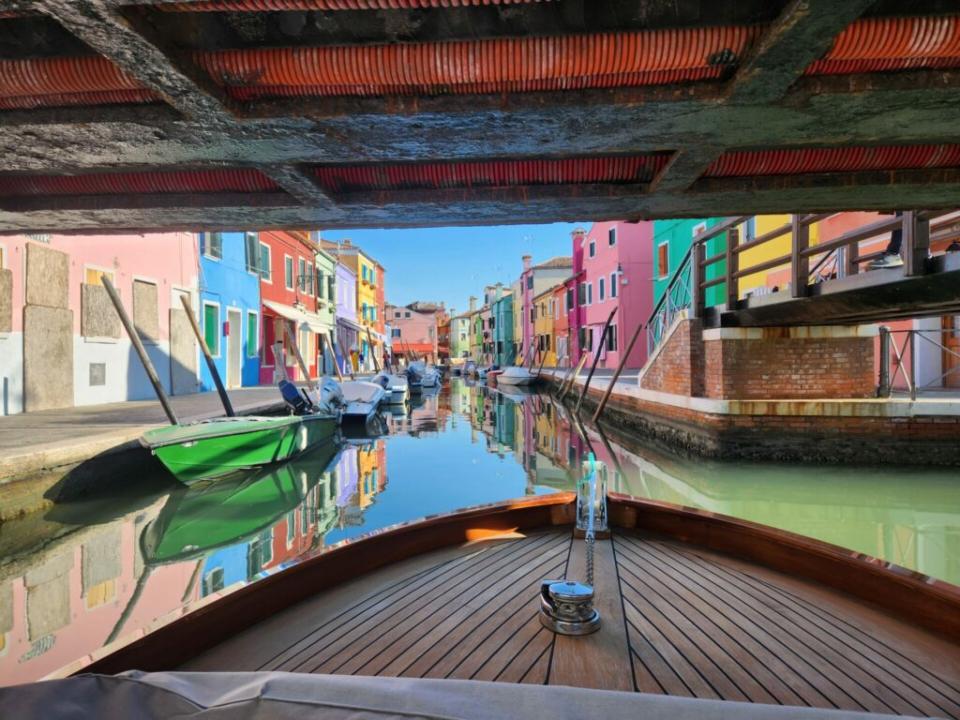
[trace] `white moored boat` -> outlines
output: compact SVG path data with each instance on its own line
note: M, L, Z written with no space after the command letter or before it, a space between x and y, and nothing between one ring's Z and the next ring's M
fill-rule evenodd
M501 384L526 385L534 384L540 380L539 374L524 367L516 366L512 366L504 369L497 377L497 382Z
M386 393L383 403L393 405L401 405L407 402L409 398L409 386L406 376L382 372L373 378L373 382L383 387Z
M380 384L364 381L346 381L341 383L341 389L345 405L342 416L346 420L367 420L375 413L385 396L386 392Z

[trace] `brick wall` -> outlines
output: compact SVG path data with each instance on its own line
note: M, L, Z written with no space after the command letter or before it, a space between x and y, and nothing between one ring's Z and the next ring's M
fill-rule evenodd
M690 396L702 396L704 371L703 356L702 327L699 320L681 320L673 329L642 375L640 383L641 387L657 391Z
M762 338L750 339L709 339L704 343L705 371L704 389L707 397L737 399L805 399L828 398L866 398L875 396L876 382L874 367L874 340L873 336L821 337L792 337L783 329L766 329Z

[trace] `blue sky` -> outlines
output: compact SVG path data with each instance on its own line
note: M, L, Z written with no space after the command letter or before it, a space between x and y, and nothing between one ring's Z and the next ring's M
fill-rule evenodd
M516 280L522 269L521 255L532 254L535 263L560 255L571 255L570 231L577 226L588 228L590 223L555 223L557 224L337 231L322 231L322 237L327 240L349 239L379 261L386 269L386 298L389 303L405 305L416 300L443 302L459 311L467 310L469 295L482 296L483 286L500 281L507 285Z

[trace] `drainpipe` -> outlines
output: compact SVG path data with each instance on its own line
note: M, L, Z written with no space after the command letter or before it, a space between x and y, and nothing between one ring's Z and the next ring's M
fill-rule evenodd
M890 381L890 330L888 326L881 326L879 329L879 347L880 351L879 370L879 380L877 393L878 397L889 397L891 392Z

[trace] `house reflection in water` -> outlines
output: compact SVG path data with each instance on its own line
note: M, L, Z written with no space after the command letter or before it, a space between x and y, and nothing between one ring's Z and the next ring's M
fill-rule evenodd
M835 543L960 584L960 489L951 473L925 470L835 468L686 461L627 438L607 439L594 428L580 428L568 410L546 395L531 395L517 388L500 391L456 379L437 393L425 393L389 419L391 434L397 435L391 485L387 481L387 438L323 449L266 472L144 499L109 514L67 520L61 507L41 518L4 524L5 557L0 565L0 684L14 684L82 668L108 640L128 641L157 623L173 619L202 601L322 552L328 542L354 537L387 524L459 506L520 495L574 489L588 454L594 453L609 490L741 517ZM39 547L37 537L52 538Z

